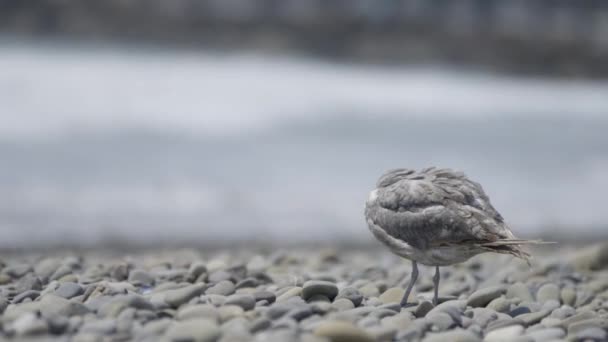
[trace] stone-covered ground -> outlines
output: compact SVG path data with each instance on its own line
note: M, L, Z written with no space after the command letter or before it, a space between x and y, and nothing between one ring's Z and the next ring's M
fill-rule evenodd
M567 247L562 244L536 250L531 269L525 262L502 255L484 254L459 265L441 268L440 304L436 307L431 304L433 268L421 267L421 274L411 300L415 305L402 309L399 303L409 276L410 264L380 248L299 248L282 250L230 248L214 250L151 250L128 253L94 251L38 253L34 252L15 252L0 254L0 340L115 341L374 341L608 341L608 242L593 246Z

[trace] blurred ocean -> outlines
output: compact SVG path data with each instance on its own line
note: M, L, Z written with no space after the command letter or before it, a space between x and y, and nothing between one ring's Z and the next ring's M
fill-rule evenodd
M549 232L585 237L608 230L605 194L608 190L608 82L514 77L442 67L396 67L333 63L291 56L240 55L118 47L66 46L59 44L1 42L0 55L0 247L60 244L92 244L105 241L144 243L200 243L253 240L270 241L371 240L363 219L363 203L383 170L396 167L422 168L431 165L460 169L484 185L493 202L519 236L527 237Z

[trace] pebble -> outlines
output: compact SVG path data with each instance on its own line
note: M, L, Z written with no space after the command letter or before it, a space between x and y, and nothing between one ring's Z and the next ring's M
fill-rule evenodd
M507 291L503 286L492 286L490 287L482 288L472 293L469 297L467 301L467 306L478 307L484 307L493 300L499 297Z
M535 342L541 342L553 340L558 339L565 337L565 333L563 329L559 328L545 328L537 330L531 332L527 332L524 336L532 338Z
M341 289L338 294L336 298L336 299L345 298L351 301L354 305L356 307L360 306L363 299L363 295L360 292L360 291L355 288L351 287L346 287L342 289Z
M65 282L60 284L58 288L54 291L55 295L68 299L75 297L84 293L84 289L79 284L71 282Z
M456 326L456 323L452 317L452 316L445 312L439 311L429 312L425 317L428 323L432 325L434 331L444 331L453 327Z
M292 287L277 297L276 300L278 302L285 301L293 297L297 297L301 296L302 292L302 287L300 287L294 286L296 287Z
M219 295L226 296L233 294L235 291L235 287L234 283L228 280L223 280L212 286L205 291L205 294L215 294Z
M550 300L558 301L558 305L559 304L560 296L560 290L558 286L552 283L548 283L540 287L537 293L537 299L540 303L544 303Z
M560 294L562 302L567 305L572 306L575 304L576 300L576 291L570 287L566 287L562 289Z
M328 281L316 280L311 280L304 283L302 290L302 295L303 299L307 300L316 295L321 295L327 297L330 301L334 299L338 294L338 290L337 286L333 283Z
M524 331L524 327L520 325L512 325L509 326L493 330L486 334L485 339L484 337L484 342L508 342L512 341L517 337L521 335Z
M12 302L15 303L20 303L26 299L34 300L40 296L40 291L32 290L27 290L14 297ZM0 312L2 311L1 309Z
M396 287L393 287L388 289L382 293L379 297L380 301L384 304L395 303L400 303L404 295L405 291L404 289Z
M454 330L438 333L429 333L424 337L423 342L444 342L448 341L453 342L482 342L481 338L472 332L467 330L459 329L452 329Z
M40 301L40 312L46 317L52 317L58 315L65 316L84 315L90 311L86 306L82 304L77 302L71 301L62 297L57 296L50 294L46 294Z
M166 291L164 301L172 307L176 308L202 293L205 287L205 284L195 284L193 285L189 285L182 288L171 290Z
M318 325L314 332L315 335L328 338L331 342L371 342L375 339L364 330L355 326L351 323L343 321L327 321Z
M517 298L523 301L534 301L534 300L530 291L528 287L524 284L520 282L517 282L508 287L506 293L506 297L509 298Z
M276 300L276 295L273 293L269 291L258 291L253 293L256 302L265 300L268 304L273 304Z
M212 321L203 319L196 320L190 320L182 322L174 322L169 325L163 336L168 340L178 342L184 341L203 342L215 342L221 337L222 332L218 325Z
M532 325L538 323L544 318L548 316L551 312L547 310L541 310L541 311L523 314L522 315L518 315L517 318L521 320L526 325Z
M418 317L423 317L427 315L429 311L431 311L434 307L432 303L428 301L422 301L416 308L414 312L415 316Z
M255 307L256 301L255 297L253 295L241 294L237 294L229 296L225 299L224 305L235 305L239 306L245 310L245 311L250 310L251 310Z
M129 272L128 278L128 282L134 285L139 286L150 286L154 285L155 281L154 276L148 272L144 270L140 269L134 269Z
M348 310L351 309L355 308L355 307L354 303L350 300L346 298L338 298L332 303L333 307L340 311Z
M220 319L220 315L219 311L215 306L207 304L200 304L198 305L188 305L180 307L177 313L176 318L181 321L181 320L198 319L204 318L209 320L214 321L219 323Z
M501 296L499 297L494 299L489 303L487 304L486 308L493 310L497 312L505 313L509 312L511 304L511 301L506 298L507 297Z

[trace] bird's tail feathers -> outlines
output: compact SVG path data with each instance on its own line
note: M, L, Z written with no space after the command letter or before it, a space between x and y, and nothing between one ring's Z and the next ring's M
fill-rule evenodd
M512 239L503 239L494 241L482 243L478 246L489 251L499 253L505 254L509 254L521 259L525 260L530 267L530 263L531 255L526 251L521 248L521 245L528 245L551 244L556 242L549 242L538 240Z

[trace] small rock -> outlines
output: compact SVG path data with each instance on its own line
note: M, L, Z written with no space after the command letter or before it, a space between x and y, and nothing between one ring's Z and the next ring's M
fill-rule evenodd
M325 321L318 325L314 332L315 335L328 338L331 342L370 342L375 341L373 337L363 330L348 322L342 321Z
M479 289L471 294L468 298L467 305L474 307L484 307L493 300L499 297L507 291L503 286L493 286L490 287Z
M608 340L608 334L606 330L598 327L589 327L578 332L572 336L574 340L581 341L604 341Z
M385 304L394 303L400 303L404 295L405 291L404 289L396 287L395 287L387 289L384 293L382 293L379 297L380 301Z
M524 327L520 325L512 325L509 326L493 330L486 334L485 339L484 337L484 342L508 342L512 341L517 337L521 335L524 331Z
M10 265L3 269L3 273L4 273L14 279L20 278L24 276L26 274L33 270L31 266L27 264L16 264L14 265Z
M219 323L220 317L219 310L215 306L207 304L201 304L199 305L190 305L181 307L178 311L176 316L178 320L200 319L203 318Z
M7 299L1 296L0 297L0 314L2 314L5 310L9 304Z
M245 294L236 294L228 297L224 303L226 305L236 305L242 307L245 311L254 309L255 307L256 301L254 296Z
M380 292L378 288L375 284L370 283L358 289L358 290L365 298L375 297L379 296Z
M423 342L444 342L448 341L453 342L481 342L481 339L476 335L470 331L461 329L454 329L454 330L438 333L429 333L424 337Z
M47 324L44 320L34 313L26 313L13 322L12 327L17 336L26 336L39 335L46 334L49 329Z
M505 313L509 312L511 304L510 300L506 299L506 297L502 296L497 298L496 298L489 303L487 304L486 308L493 310L497 312Z
M421 317L425 317L434 307L432 303L428 301L422 301L416 308L414 312L414 315L419 318Z
M297 286L291 288L280 295L276 298L276 301L279 302L287 300L290 298L294 297L299 296L302 294L302 287L297 287Z
M517 318L524 322L524 324L528 326L533 325L540 322L543 318L547 317L550 313L550 311L545 310L541 310L541 311L523 314L522 315L518 315Z
M244 315L244 311L242 307L234 305L226 305L219 308L218 309L218 310L220 317L221 322L225 322L235 317L239 317Z
M345 298L349 300L357 307L360 305L363 299L363 295L356 288L350 287L346 287L342 289L341 289L338 294L336 298L336 299Z
M315 295L322 295L332 300L337 296L338 292L337 286L333 283L328 281L316 280L311 280L304 283L302 290L302 296L304 300L308 300Z
M352 309L355 307L353 303L353 302L346 298L338 298L333 302L332 306L336 308L338 311L342 311Z
M205 291L205 294L214 294L226 296L233 294L235 292L235 288L234 283L228 280L224 280L219 282Z
M33 300L39 297L40 296L40 292L35 290L28 290L21 293L13 298L13 303L20 303L26 299L27 298ZM1 309L0 312L2 311Z
M56 289L54 293L58 296L68 299L69 299L82 294L83 292L84 294L84 290L79 284L71 282L65 282L60 284L59 288Z
M523 336L529 337L536 341L540 342L553 340L558 339L565 337L565 333L563 329L559 328L544 328L530 332L528 332Z
M57 296L50 294L46 294L48 295L43 296L40 302L40 310L44 317L52 317L56 315L67 316L82 315L88 313L89 309L81 303L76 302Z
M194 282L202 275L207 271L207 269L204 263L200 262L193 262L189 267L186 278L189 282L193 283Z
M578 321L571 324L567 327L568 331L568 335L575 335L579 332L588 328L593 328L608 329L608 320L604 319L596 318L587 319Z
M206 285L202 284L193 284L178 289L170 290L166 291L166 293L164 301L172 307L176 308L183 304L187 302L194 297L200 295L203 291Z
M86 322L80 328L79 332L90 333L98 335L108 335L112 334L116 331L117 323L116 319L103 319L99 320L94 320Z
M533 302L534 300L532 296L528 287L524 284L520 282L517 282L508 287L507 291L506 292L506 297L509 298L518 298L523 301L528 301Z
M256 302L264 300L268 302L270 304L274 303L276 300L276 295L273 293L269 291L257 291L259 292L254 292L253 295L255 299Z
M538 292L537 293L537 299L540 303L544 303L549 300L554 300L559 302L560 298L560 290L558 286L554 284L550 283L548 283L539 288Z
M566 287L561 290L561 299L563 303L567 305L572 306L575 304L576 300L576 291L570 287Z
M426 315L425 318L429 324L433 326L435 331L444 331L454 327L456 323L449 314L444 312L436 311L435 312L431 312Z
M214 342L218 340L222 333L217 324L209 320L201 319L196 320L190 320L182 322L174 322L169 326L164 335L165 338L170 341Z
M128 277L128 282L134 285L139 286L150 286L154 285L155 281L154 277L148 272L144 270L140 269L135 269L131 271L130 270Z

